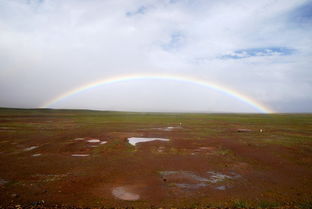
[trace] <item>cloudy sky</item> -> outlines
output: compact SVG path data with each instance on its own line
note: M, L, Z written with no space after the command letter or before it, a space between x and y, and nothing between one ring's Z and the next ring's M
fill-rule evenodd
M84 0L0 0L0 106L31 108L40 107L63 93L96 81L115 77L131 75L162 75L181 76L185 78L197 78L237 92L266 107L278 112L312 112L312 0L263 0L259 1L241 0ZM140 79L113 83L86 90L53 103L48 107L59 108L81 108L111 110L150 111L252 112L260 112L256 108L233 96L197 84L173 80L151 79Z

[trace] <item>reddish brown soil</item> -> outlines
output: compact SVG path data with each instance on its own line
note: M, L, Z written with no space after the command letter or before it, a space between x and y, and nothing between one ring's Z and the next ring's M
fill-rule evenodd
M242 205L253 207L259 207L263 204L280 206L291 205L310 204L312 195L312 164L311 143L286 145L275 143L264 143L252 140L256 137L254 132L246 133L237 132L235 128L225 128L221 134L198 134L200 129L205 128L202 123L197 124L184 122L183 129L168 131L155 130L150 128L172 126L176 124L147 123L134 121L128 122L121 122L89 123L78 122L71 116L44 116L40 115L21 117L7 115L1 116L0 127L7 127L0 131L0 206L5 207L20 205L30 207L34 205L45 207L98 207L108 208L112 207L159 208L184 208L205 208L210 206L231 207ZM167 178L161 175L160 171L185 171L204 178L209 178L208 172L216 172L226 175L236 175L240 177L207 184L196 188L181 188L177 184L197 185L200 181L179 174ZM129 187L135 193L141 196L138 201L124 201L112 196L112 189L120 186ZM171 142L164 142L156 141L138 144L134 147L127 142L127 137L158 137L169 138ZM95 138L109 142L92 148L93 143L86 142L91 138ZM89 154L89 157L72 157L71 154ZM32 146L40 146L30 151L23 150ZM74 139L82 137L86 140L77 141ZM38 153L42 155L35 157L31 156Z

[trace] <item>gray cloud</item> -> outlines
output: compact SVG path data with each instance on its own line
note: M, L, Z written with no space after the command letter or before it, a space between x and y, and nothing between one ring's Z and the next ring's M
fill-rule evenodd
M108 1L92 0L88 1L72 0L49 0L39 1L14 0L0 2L0 106L21 107L37 107L66 91L97 80L121 75L157 73L195 77L219 84L235 90L277 111L305 112L312 111L312 77L311 66L312 54L311 1L303 0L289 0L277 1L267 0L251 3L245 0L229 1L180 0L176 1L162 0ZM65 99L52 107L158 111L239 111L248 112L257 110L237 100L202 87L171 81L156 82L146 81L133 81L96 88Z

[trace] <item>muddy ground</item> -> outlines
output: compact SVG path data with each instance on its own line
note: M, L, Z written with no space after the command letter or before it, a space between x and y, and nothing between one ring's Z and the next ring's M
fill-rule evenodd
M271 115L255 114L161 114L58 110L28 110L0 109L0 207L17 207L42 205L46 207L87 207L124 208L128 207L141 208L200 208L217 207L246 208L250 207L259 208L285 207L312 208L312 114L275 114ZM170 139L137 143L133 145L128 142L129 137Z

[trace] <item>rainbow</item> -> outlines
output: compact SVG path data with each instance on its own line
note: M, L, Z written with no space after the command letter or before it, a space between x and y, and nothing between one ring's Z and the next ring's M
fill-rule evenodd
M228 87L218 85L214 83L208 82L204 80L187 76L167 75L159 75L151 74L145 75L139 74L141 75L128 75L115 77L107 78L89 83L78 87L63 93L48 101L41 105L39 108L47 108L56 103L69 97L80 93L86 90L98 87L103 85L107 85L120 82L136 80L149 79L168 80L181 82L185 82L206 87L234 98L242 102L251 106L258 111L262 113L275 113L271 108L264 106L266 105L261 104L255 100L232 89L226 88Z

